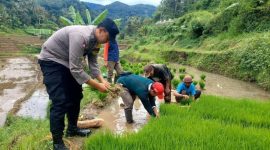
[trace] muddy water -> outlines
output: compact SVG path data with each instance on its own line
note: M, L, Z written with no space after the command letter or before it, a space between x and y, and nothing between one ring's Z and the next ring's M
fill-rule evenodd
M126 121L123 107L120 106L121 102L122 104L122 99L120 98L118 98L111 106L101 111L98 116L99 118L103 118L105 120L104 129L108 129L114 132L114 133L121 134L128 132L137 132L147 121L147 112L144 108L139 99L136 99L134 103L133 112L133 117L134 123L130 124L127 124Z
M0 58L2 59L6 59L4 64L0 64L4 67L1 67L0 74L0 127L1 125L2 127L5 122L7 114L9 111L14 109L15 105L16 105L16 108L20 106L15 104L17 104L20 100L21 101L25 100L34 89L38 82L38 72L36 64L32 61L25 57L19 57L17 58Z
M270 100L270 92L262 89L255 84L233 79L220 75L206 72L198 70L198 69L187 66L183 66L186 67L186 72L191 74L194 75L195 80L199 81L201 73L206 75L206 90L203 90L204 95L205 94L221 96L239 98L244 98L260 100ZM176 68L180 68L180 65L175 64L171 65ZM178 74L176 77L178 78Z
M21 108L17 113L18 116L34 118L35 119L45 119L47 114L47 109L49 101L49 98L47 93L45 87L43 87L41 88L36 90L33 94L28 100L21 104Z

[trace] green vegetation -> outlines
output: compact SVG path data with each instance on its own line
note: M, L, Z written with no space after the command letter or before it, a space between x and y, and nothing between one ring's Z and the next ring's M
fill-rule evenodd
M0 149L32 149L36 148L41 149L49 149L52 145L50 138L49 126L49 122L46 118L46 120L42 120L24 119L19 117L9 116L5 126L2 128L0 128Z
M186 68L184 67L180 67L179 69L179 73L185 73L186 72Z
M246 81L255 82L262 87L269 90L270 88L270 51L269 10L270 3L266 0L259 1L243 0L236 2L232 0L197 0L190 3L185 2L187 11L179 16L175 16L168 14L173 20L154 24L144 24L137 32L140 36L140 41L145 41L142 43L135 39L134 45L137 45L138 49L131 48L123 53L123 57L128 59L132 56L132 60L141 61L162 61L185 64L193 66L202 70L221 74ZM165 5L164 3L172 4L177 1L165 0L159 7L166 6L166 10L175 10L175 5ZM165 10L160 10L164 16L166 14ZM139 32L144 28L144 32Z
M176 89L178 84L180 83L180 80L178 79L173 79L172 82L173 88Z
M82 100L81 103L81 109L83 109L83 107L90 103L97 102L97 101L100 102L105 102L105 98L107 97L107 93L102 93L100 92L96 89L87 85L87 86L83 88L83 95L84 95Z
M30 45L26 45L28 46L24 46L22 50L22 53L25 54L38 54L41 50L41 48L36 46Z
M49 29L38 29L32 28L28 28L24 30L26 31L25 32L31 35L38 36L42 36L49 37L51 34L52 36L53 30Z
M223 98L211 96L202 96L199 102L193 103L190 108L183 108L178 105L161 105L160 112L162 116L158 119L152 118L148 124L143 129L136 133L122 135L114 135L111 133L105 133L101 132L88 138L85 145L85 149L105 150L110 149L170 149L248 149L268 149L270 142L270 135L269 126L270 128L269 115L270 103L254 102L243 100L236 100L227 98Z
M204 70L251 82L255 82L266 89L270 89L270 0L192 0L188 1L162 0L154 19L146 19L135 16L123 19L127 23L121 36L122 42L128 43L127 50L121 52L122 58L121 63L125 71L129 71L138 74L142 74L144 66L149 63L175 63L189 65ZM174 105L161 105L161 117L157 119L152 118L148 124L138 133L119 135L101 132L90 137L84 145L85 149L103 150L110 149L269 149L270 137L269 102L253 102L246 100L239 100L203 95L198 102L185 101L192 107L182 107L178 104ZM61 0L54 1L48 0L27 0L23 1L3 1L0 5L0 20L0 32L12 32L16 34L25 34L21 31L34 35L47 36L63 25L72 24L92 24L91 15L98 16L97 12L88 11L87 4L79 1ZM8 121L4 128L0 128L0 149L48 149L53 146L50 139L49 124L48 119L42 121L29 119L23 119L19 117L8 116ZM81 103L81 109L89 103L98 101L103 103L107 94L101 93L90 87L84 87L84 97ZM183 80L183 74L187 73L185 67L181 68L172 68L173 75L179 76L171 81L174 88ZM25 54L34 54L40 51L35 45L25 45L21 51ZM195 87L198 83L201 89L205 89L206 76L202 73L200 81L193 81ZM67 14L69 6L75 6L70 9ZM102 73L106 72L104 66ZM62 18L62 24L58 17ZM107 14L106 10L102 15Z
M180 81L184 81L183 80L185 76L185 74L180 74L179 77Z
M205 81L206 77L206 75L205 74L201 74L200 76L201 80Z
M124 70L124 71L128 71L138 75L142 75L143 74L143 70L144 66L148 63L131 63L133 64L127 63L128 62L124 59L122 59L121 64Z
M188 99L182 99L180 102L181 105L189 105L194 101L192 95L191 97L190 95Z
M203 90L205 89L205 81L204 80L200 80L199 83L200 88Z
M105 10L101 13L92 21L91 18L90 12L87 8L85 11L85 13L87 20L85 24L85 22L82 17L80 13L78 11L77 12L73 6L70 6L69 9L69 14L72 19L73 20L69 20L68 18L62 16L61 15L59 19L62 24L66 26L71 25L83 25L87 24L90 25L90 24L97 25L105 19L108 13L108 10Z
M198 81L193 81L194 86L196 86L198 83Z

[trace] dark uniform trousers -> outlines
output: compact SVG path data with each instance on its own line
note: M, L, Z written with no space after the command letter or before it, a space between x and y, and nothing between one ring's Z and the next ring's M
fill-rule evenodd
M68 68L58 63L52 61L48 61L38 60L44 77L43 81L46 87L49 97L52 102L50 109L50 130L54 139L62 138L63 134L64 126L65 114L67 114L68 122L68 130L72 128L77 127L78 116L80 111L80 102L83 96L82 93L82 87L74 78L70 72Z

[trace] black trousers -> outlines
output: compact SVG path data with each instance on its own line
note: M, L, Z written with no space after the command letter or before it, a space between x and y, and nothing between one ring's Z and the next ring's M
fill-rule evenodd
M67 113L68 123L68 130L72 128L77 127L77 123L78 117L80 110L80 102L83 96L82 93L82 86L79 84L77 82L71 74L69 69L62 65L58 63L51 61L45 61L39 60L40 67L43 73L44 79L43 81L46 87L50 99L52 103L50 110L50 130L54 139L62 139L64 129L65 125L64 124L65 116Z

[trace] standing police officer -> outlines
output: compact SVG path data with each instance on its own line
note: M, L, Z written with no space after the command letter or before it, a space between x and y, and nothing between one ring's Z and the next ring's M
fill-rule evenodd
M67 115L68 123L66 134L67 137L74 136L87 136L92 132L89 130L85 130L77 128L78 117L80 110L80 102L83 96L82 93L82 84L85 83L97 89L102 92L105 92L110 85L101 75L97 60L99 50L98 45L108 42L110 38L115 38L115 35L119 33L119 31L116 25L112 20L107 18L97 26L84 26L78 25L65 27L57 31L43 44L39 59L39 63L44 77L44 83L50 98L52 102L50 110L50 129L53 139L53 148L56 150L67 149L62 139L65 125L65 115ZM86 55L88 59L88 63L91 73L91 78L83 69L83 60ZM99 81L94 80L95 78Z

